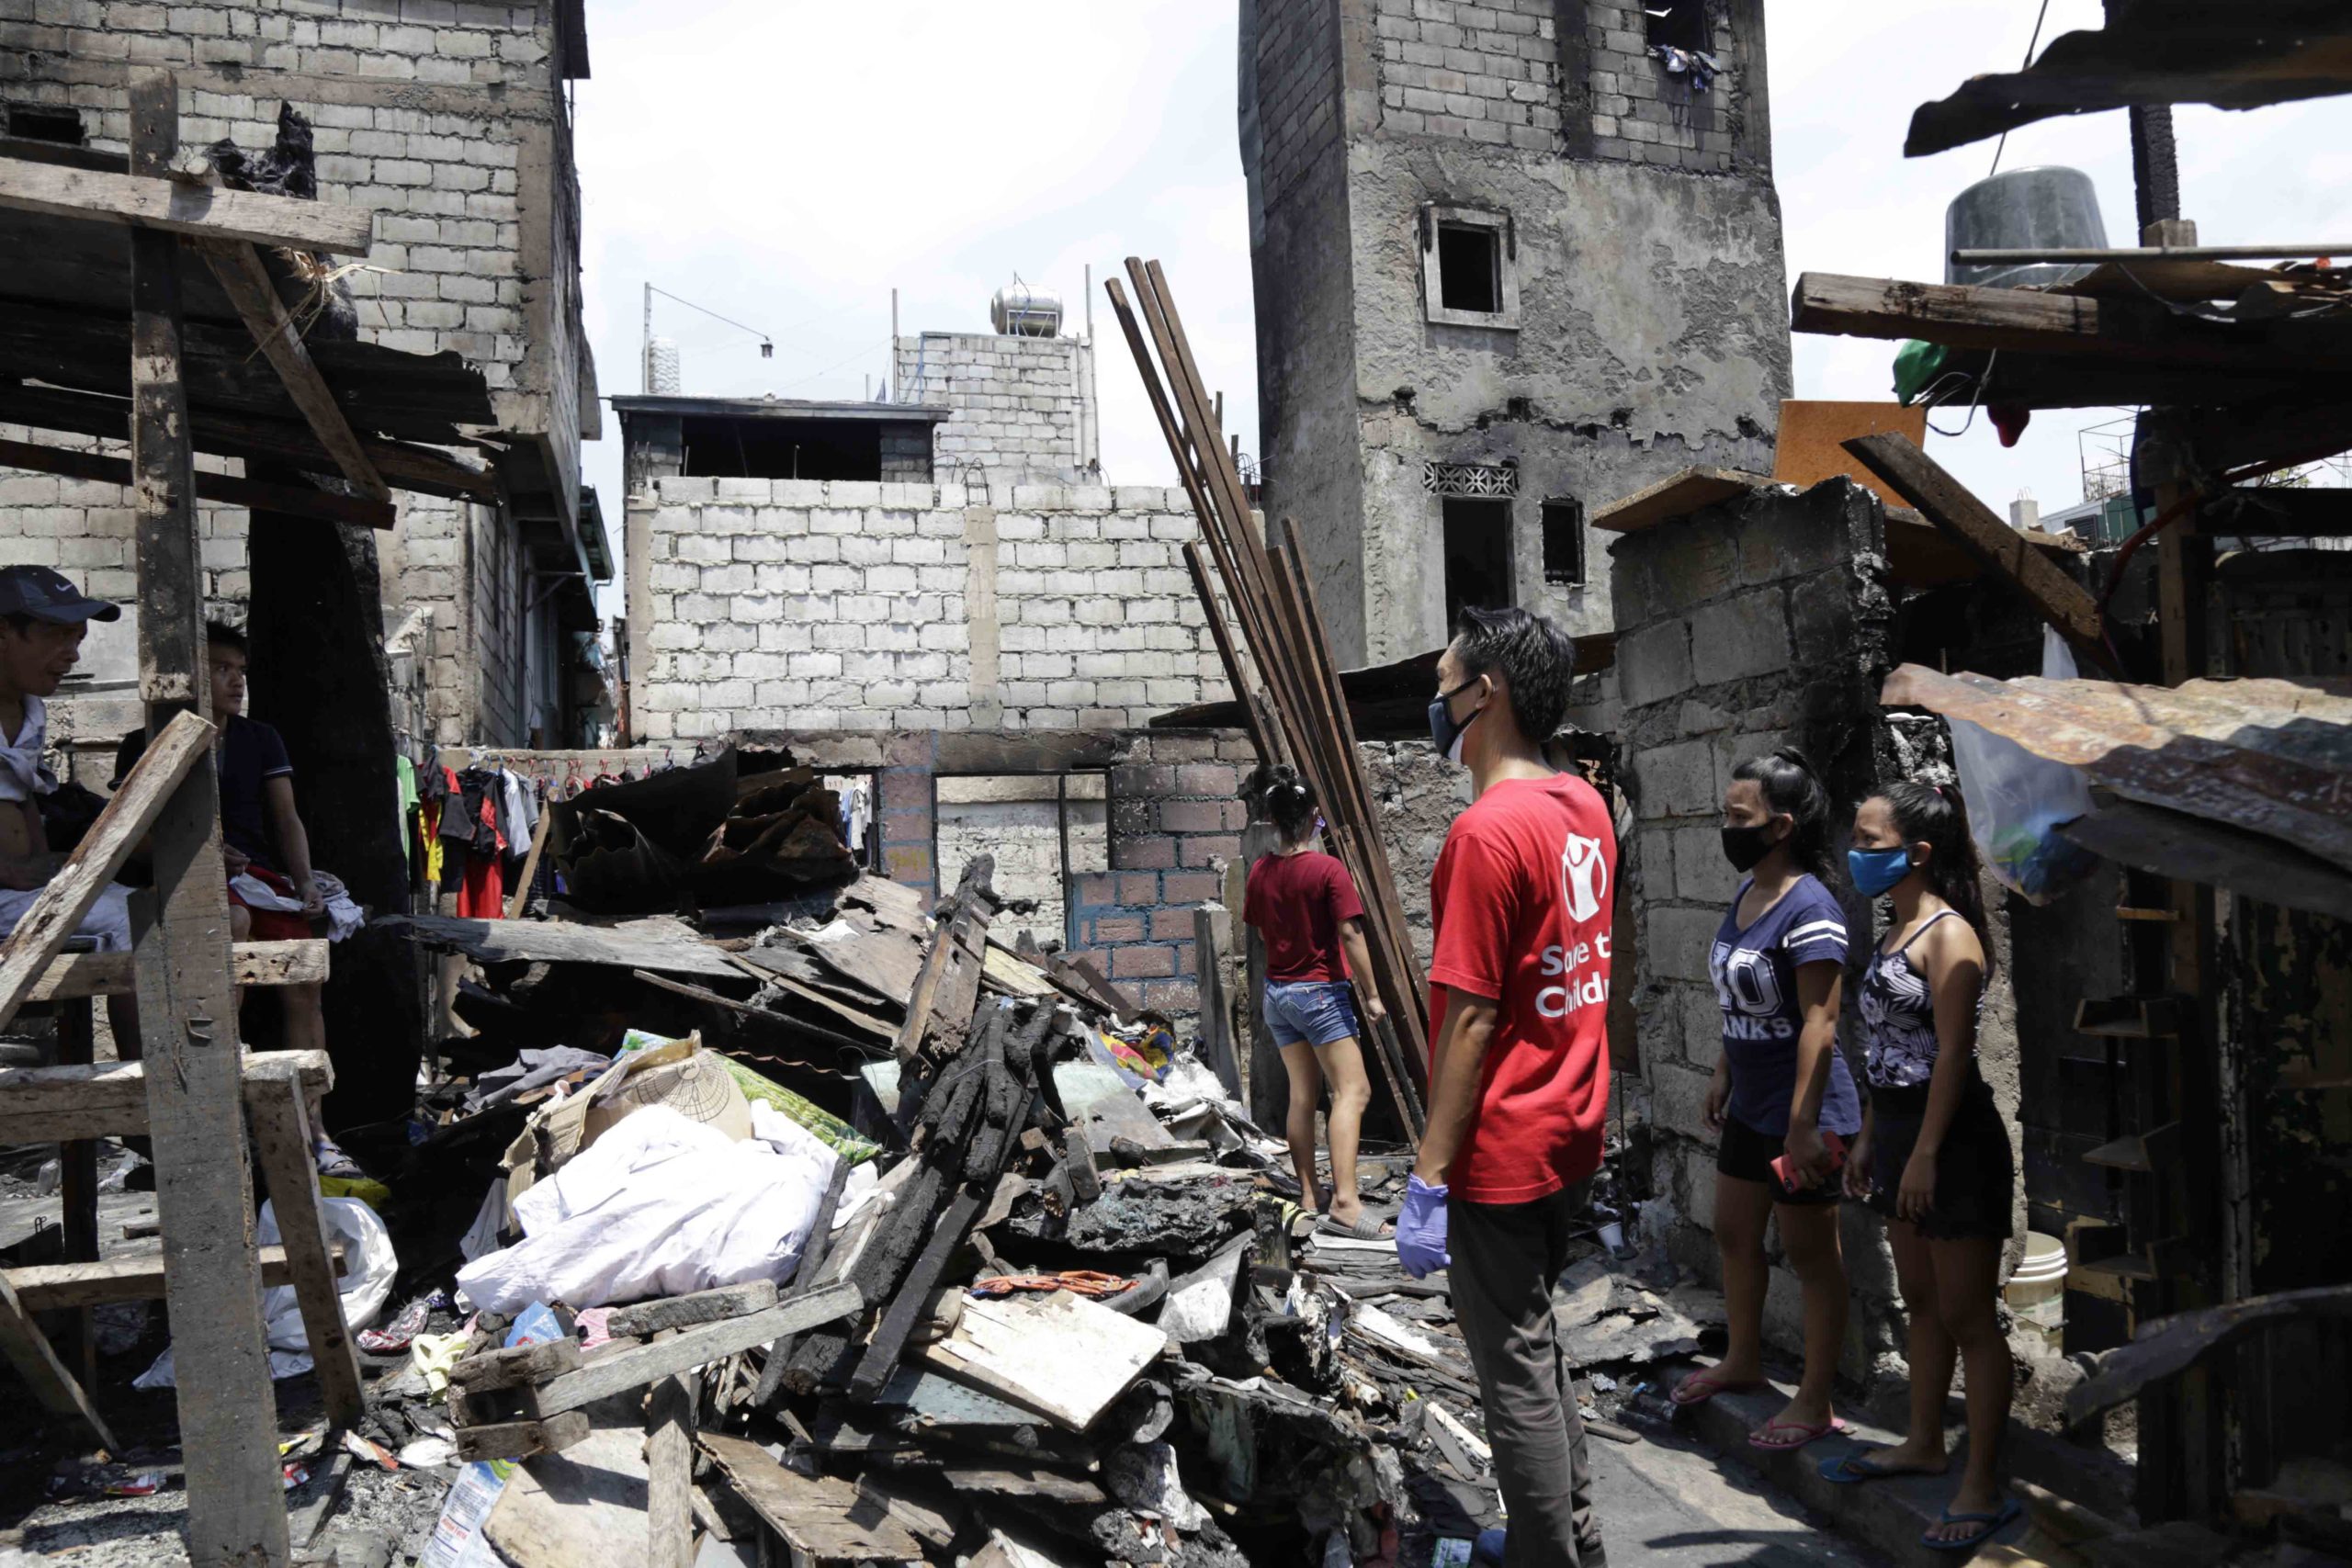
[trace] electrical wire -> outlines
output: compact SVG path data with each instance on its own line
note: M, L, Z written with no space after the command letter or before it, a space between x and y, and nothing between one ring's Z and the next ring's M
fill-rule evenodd
M2040 34L2045 23L2049 6L2049 0L2042 1L2020 71L2029 69L2032 62ZM1986 178L1997 173L2005 148L2007 131L2003 130L1997 143Z

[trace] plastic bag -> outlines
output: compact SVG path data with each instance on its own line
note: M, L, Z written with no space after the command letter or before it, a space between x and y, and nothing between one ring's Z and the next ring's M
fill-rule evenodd
M322 1198L320 1204L330 1239L345 1242L345 1270L338 1286L346 1328L355 1332L372 1324L391 1293L400 1265L387 1228L369 1205L352 1198ZM266 1289L262 1301L273 1378L294 1377L312 1368L297 1294L291 1285ZM135 1388L175 1387L174 1354L168 1348L151 1368L133 1381ZM258 1217L255 1240L260 1247L280 1246L282 1240L272 1202L264 1202Z
M1967 804L1973 838L1987 868L2002 885L2039 906L2087 876L2099 863L2097 856L2056 832L2059 826L2087 814L2094 807L2088 786L2077 768L2036 756L2015 742L1962 719L1948 721L1960 784ZM2045 627L2044 678L2073 679L2077 675L2072 656L2053 632Z

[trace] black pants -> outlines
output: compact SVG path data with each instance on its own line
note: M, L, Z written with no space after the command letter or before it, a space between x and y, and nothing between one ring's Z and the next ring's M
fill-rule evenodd
M1566 1355L1555 1329L1552 1292L1567 1261L1572 1233L1586 1206L1587 1183L1521 1205L1492 1205L1453 1200L1448 1218L1449 1278L1453 1305L1477 1376L1498 1483L1510 1520L1506 1568L1580 1568L1579 1543L1597 1540L1588 1450Z

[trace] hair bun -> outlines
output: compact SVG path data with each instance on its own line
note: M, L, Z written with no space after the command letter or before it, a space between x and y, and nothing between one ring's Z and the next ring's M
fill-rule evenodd
M1775 748L1770 754L1775 758L1785 761L1810 773L1815 773L1815 770L1808 758L1802 749L1792 744L1787 744Z

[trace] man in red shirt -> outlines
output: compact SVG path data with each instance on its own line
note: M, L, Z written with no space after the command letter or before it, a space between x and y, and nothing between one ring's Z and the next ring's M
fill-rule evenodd
M1439 665L1440 694L1430 709L1433 742L1471 773L1475 802L1453 825L1432 876L1431 1059L1428 1125L1396 1229L1400 1261L1416 1278L1446 1267L1456 1318L1476 1369L1510 1527L1501 1559L1508 1568L1590 1564L1600 1558L1585 1439L1564 1354L1555 1333L1552 1296L1600 1157L1609 1079L1605 1025L1611 957L1611 911L1617 852L1611 816L1600 795L1579 777L1553 770L1543 749L1565 718L1575 647L1551 621L1517 609L1469 610Z

